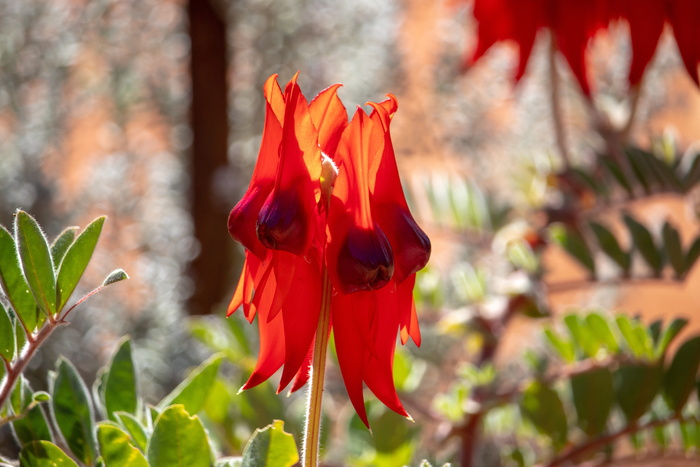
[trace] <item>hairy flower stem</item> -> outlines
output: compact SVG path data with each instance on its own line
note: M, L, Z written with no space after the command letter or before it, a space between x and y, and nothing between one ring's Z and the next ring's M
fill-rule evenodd
M320 431L322 408L323 389L324 383L326 358L329 338L330 312L331 308L332 288L327 269L323 267L323 276L321 308L315 337L307 406L302 456L302 466L307 467L314 467L318 466L320 442Z
M566 143L562 110L561 93L560 89L561 83L560 77L557 71L556 59L557 48L555 34L552 31L550 47L548 54L548 65L550 81L550 101L555 133L555 140L566 171L571 165L571 160Z

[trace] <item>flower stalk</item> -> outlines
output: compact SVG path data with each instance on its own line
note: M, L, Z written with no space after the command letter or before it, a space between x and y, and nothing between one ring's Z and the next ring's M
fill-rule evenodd
M323 393L326 359L330 332L329 332L331 308L332 287L327 268L323 268L323 276L322 297L320 314L314 343L312 364L310 370L311 374L307 405L302 457L304 467L316 467L318 463L320 447L320 435Z

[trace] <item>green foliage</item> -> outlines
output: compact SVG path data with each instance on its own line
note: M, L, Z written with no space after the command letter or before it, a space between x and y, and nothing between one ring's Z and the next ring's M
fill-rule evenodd
M185 410L191 413L196 413L200 411L204 405L208 396L210 388L216 378L217 373L222 360L222 356L216 355L210 358L196 369L177 387L158 404L158 409L161 410L168 406L179 404L184 406Z
M284 431L282 422L276 422L256 432L245 448L241 458L223 458L215 462L212 447L215 443L196 412L203 411L212 395L210 388L216 380L222 360L221 355L212 357L190 373L183 382L154 409L143 405L137 385L138 378L130 340L124 339L118 346L107 367L103 368L94 394L105 409L104 419L96 418L96 408L82 379L71 363L64 359L59 360L51 386L52 396L40 391L33 393L23 378L14 391L11 399L13 432L22 449L20 459L23 465L52 466L75 465L70 456L77 458L81 465L129 466L203 466L218 465L291 466L299 460L297 446L292 436ZM70 455L52 442L51 430L61 434L65 446L70 449ZM45 417L42 407L49 400L53 416L50 421ZM114 394L120 387L124 392L123 397Z
M524 389L520 403L520 409L524 417L528 419L537 429L541 433L547 436L551 439L553 447L557 450L561 449L565 445L568 438L568 425L563 403L558 394L554 389L539 381L533 381Z
M131 341L128 339L123 339L112 359L108 372L105 373L104 380L105 381L103 394L105 410L109 419L117 421L117 412L125 412L136 416L139 405L139 398L136 377L136 373L131 351Z
M79 467L74 461L57 446L48 441L34 441L23 446L19 457L20 465L28 467Z
M56 424L66 443L76 457L82 462L88 465L93 465L97 457L97 450L94 435L93 411L87 388L72 364L66 360L60 359L56 371L56 376L52 389L52 411Z
M596 265L591 251L581 234L575 230L560 224L555 224L550 227L550 233L553 240L575 259L594 277L596 273Z
M156 419L153 431L148 443L147 452L148 464L154 467L208 467L212 462L212 456L208 442L207 435L199 418L195 415L190 415L182 405L173 405L164 410Z
M57 282L58 304L59 308L63 308L77 285L91 258L102 230L106 217L99 217L86 227L84 231L72 242L65 253L61 262L57 267Z
M256 430L253 436L243 452L241 467L290 467L298 462L299 458L295 442L292 436L284 431L284 422L277 420L273 424L262 429Z
M18 211L15 215L15 234L22 270L32 293L42 311L48 315L54 315L57 311L56 275L47 239L36 221L28 214L22 211Z
M20 373L42 344L58 326L68 323L66 319L71 310L84 301L88 296L100 291L104 286L128 278L123 271L109 276L109 281L96 289L68 309L64 309L68 299L87 266L100 234L105 217L97 218L79 237L75 237L76 228L72 227L64 230L49 247L48 240L35 220L26 212L16 211L13 236L4 227L0 227L0 279L4 300L0 300L0 356L4 362L0 376L0 424L7 422L2 410L20 378ZM59 374L61 378L66 377L66 372Z
M104 463L105 467L133 466L136 467L148 467L149 464L139 447L135 446L130 435L117 426L105 422L98 425L97 430L97 437L102 460Z
M14 419L11 424L14 433L16 437L23 445L34 441L53 441L53 439L45 413L40 403L46 401L46 397L33 392L28 383L24 378L21 377L11 396L10 402L12 411L18 418Z

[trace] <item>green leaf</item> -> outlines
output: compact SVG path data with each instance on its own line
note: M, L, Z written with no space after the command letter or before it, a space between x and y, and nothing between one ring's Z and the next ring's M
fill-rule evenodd
M284 421L277 420L263 429L257 429L246 446L243 455L241 467L291 467L299 461L299 457L296 444L292 435L284 431Z
M47 419L43 409L40 405L36 405L27 412L25 416L11 423L15 436L21 445L40 440L53 441ZM13 412L18 415L24 412L27 408L34 400L34 396L31 388L26 380L22 376L17 383L15 388L11 396L11 403Z
M24 446L20 452L19 460L22 467L79 467L76 463L57 446L47 441L34 441Z
M15 343L15 328L11 316L0 301L0 357L6 361L10 361L14 358L16 350ZM4 366L1 362L0 365Z
M617 340L610 327L608 320L598 313L592 312L585 317L585 321L589 329L590 334L594 336L608 351L610 353L614 354L618 352L619 348Z
M17 211L15 217L15 231L22 270L29 286L38 304L47 315L53 315L57 312L56 289L56 277L47 239L36 221L30 215L23 211Z
M589 436L595 436L602 433L606 429L607 420L615 400L612 374L608 368L595 368L589 371L573 375L571 379L571 385L573 400L577 415L578 426Z
M664 398L670 409L676 412L680 412L686 403L695 386L697 372L700 365L700 335L685 341L680 347L673 358L672 362L665 375L663 385L663 391Z
M157 405L158 409L162 410L171 405L182 404L187 412L195 414L200 411L206 402L209 392L209 388L214 382L223 357L219 355L214 355L189 374L188 377Z
M416 431L412 425L407 423L405 418L391 411L386 411L373 422L373 434L375 449L380 453L392 453L411 440Z
M129 279L128 274L122 269L118 269L111 272L105 279L102 284L103 288L104 287L123 280Z
M687 422L679 421L678 423L678 427L681 434L681 438L683 445L683 450L687 452L692 448L694 444L693 442L696 435L695 430L697 429L697 425L691 421Z
M116 420L114 413L118 411L125 412L136 415L139 404L139 400L136 377L136 373L132 356L130 339L126 338L121 342L110 363L105 382L104 395L105 410L109 419Z
M657 277L660 276L664 265L664 260L659 250L656 246L653 238L649 230L630 216L626 214L623 219L630 233L636 248Z
M657 426L652 429L654 440L657 444L661 453L665 452L669 445L670 439L670 433L668 433L666 426Z
M654 177L663 188L670 189L682 193L684 188L682 179L677 176L674 170L675 168L675 163L671 161L667 162L663 161L658 157L655 154L639 150L643 157L644 161L647 165L649 169L649 173Z
M113 425L106 423L100 423L97 428L97 436L101 454L105 467L120 467L124 466L135 467L149 467L149 463L139 449L133 445L131 437L119 428Z
M78 459L85 464L93 465L97 456L96 445L94 437L93 413L90 402L87 388L72 364L61 357L58 364L52 391L52 407L55 421L68 446Z
M677 337L680 332L688 323L688 319L678 318L672 321L664 330L657 343L654 356L657 358L661 357L666 351L671 342Z
M40 312L34 297L21 270L20 263L14 240L10 234L4 227L0 226L0 251L4 252L0 256L0 280L13 310L31 332L35 329L39 320Z
M669 222L665 222L663 228L662 233L664 244L664 248L669 261L674 271L677 278L681 278L684 274L686 270L686 263L684 254L682 248L680 236L678 230L673 227Z
M646 413L662 386L664 377L663 366L661 362L656 364L647 363L625 364L621 365L615 375L615 394L617 403L629 424L633 423Z
M592 253L581 235L577 232L571 229L567 229L563 224L553 224L550 228L553 240L557 243L583 266L595 277L596 268Z
M560 337L557 333L550 328L546 327L544 331L545 336L551 345L557 352L561 358L570 363L576 360L575 351L575 347L573 341Z
M682 183L685 191L689 191L700 179L700 154L696 154L692 162L685 173L683 174Z
M154 430L149 442L147 450L147 458L151 467L209 467L212 463L212 457L206 432L200 420L196 415L190 416L182 405L174 405L162 412L155 423Z
M563 320L568 329L571 336L583 354L588 357L594 357L597 353L600 347L600 343L589 331L583 320L577 314L568 314Z
M700 236L694 240L694 241L689 248L685 259L685 263L686 267L685 272L687 273L693 266L697 260L700 255Z
M627 346L634 356L638 358L653 357L654 352L652 339L646 332L642 325L635 321L624 315L618 315L616 318L616 323L627 344Z
M646 194L649 194L651 186L650 175L647 170L647 167L645 163L638 154L635 154L627 149L626 154L628 162L635 176L642 186Z
M70 246L74 241L79 228L75 226L65 228L61 233L60 233L51 245L50 250L54 266L57 267L61 262Z
M77 285L85 270L91 258L102 230L103 225L106 218L103 216L96 219L90 224L85 229L75 240L68 249L58 269L58 274L57 285L59 301L59 308L62 309Z
M143 425L136 417L128 413L122 412L116 412L115 415L118 421L121 425L131 437L136 447L138 447L141 451L146 452L148 440L148 434L145 427Z
M559 396L555 390L538 381L534 381L524 390L520 403L520 408L523 415L532 422L539 432L551 438L554 447L557 450L561 449L567 442L568 428L566 416L562 402Z
M615 262L626 275L628 274L631 266L631 253L623 251L619 243L610 230L609 230L601 224L594 222L590 222L589 225L596 238L599 245L602 251Z
M623 171L620 167L612 158L604 156L599 158L599 159L607 170L613 177L624 189L626 191L630 198L634 197L634 192L632 187L626 176L625 176Z

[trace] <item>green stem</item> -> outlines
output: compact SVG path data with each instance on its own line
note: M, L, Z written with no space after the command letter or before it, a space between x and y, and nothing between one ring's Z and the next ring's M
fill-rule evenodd
M321 306L314 344L310 383L308 398L302 457L304 467L317 467L319 458L321 417L326 358L329 338L330 314L331 308L332 288L327 269L323 267L323 278Z

